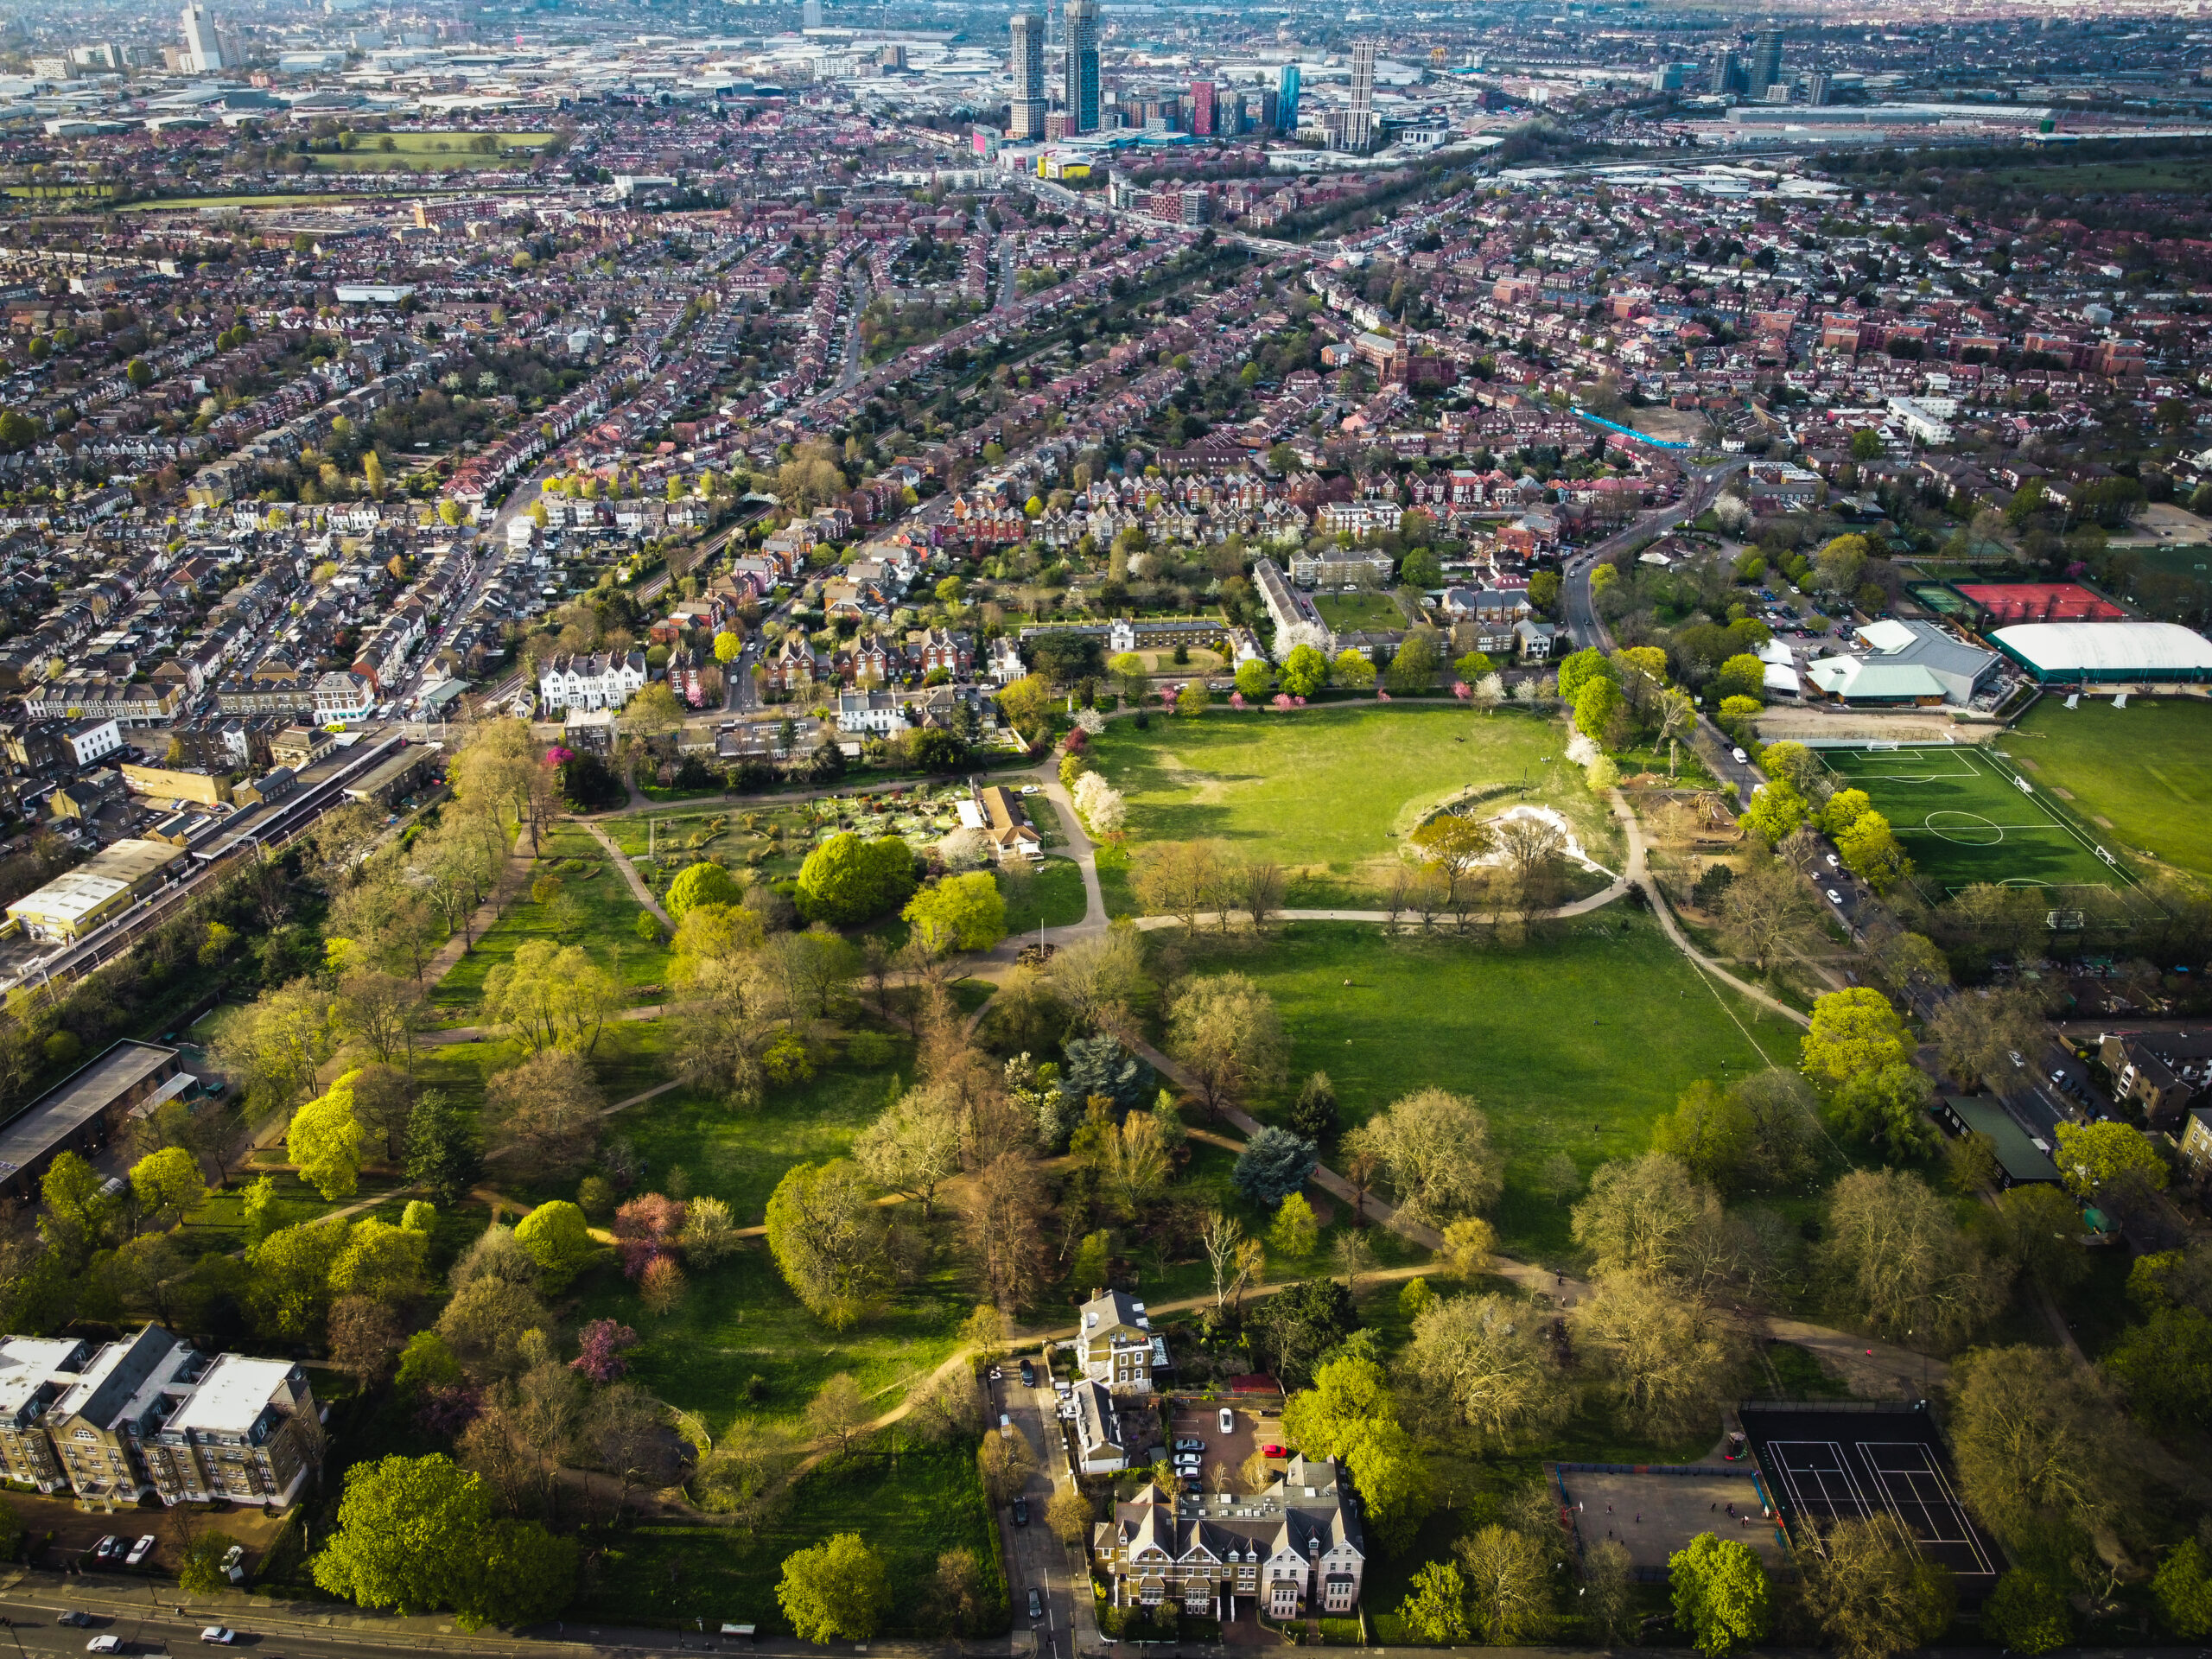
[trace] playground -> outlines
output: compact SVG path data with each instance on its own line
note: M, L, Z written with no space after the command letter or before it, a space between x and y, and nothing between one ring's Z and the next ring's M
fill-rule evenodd
M1936 899L1979 883L2051 888L2056 900L2068 889L2126 888L2134 884L2108 848L2101 849L2047 791L1999 757L1967 745L1872 745L1819 750L1839 789L1862 789L1888 821L1912 860L1916 877Z

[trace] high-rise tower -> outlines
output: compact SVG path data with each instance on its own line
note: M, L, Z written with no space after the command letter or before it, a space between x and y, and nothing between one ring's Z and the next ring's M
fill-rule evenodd
M1277 124L1281 132L1294 132L1298 129L1301 86L1301 71L1299 64L1285 63L1281 71L1278 101Z
M1019 11L1010 19L1012 89L1008 134L1014 141L1036 141L1044 138L1048 101L1046 86L1045 54L1046 22L1042 14Z
M1373 99L1377 42L1370 37L1356 42L1352 51L1351 106L1346 126L1346 149L1363 153L1372 147L1374 134Z
M1783 31L1779 27L1770 26L1756 32L1750 60L1747 84L1748 95L1755 100L1765 99L1769 88L1781 80Z
M1068 0L1065 11L1065 98L1068 131L1071 134L1095 131L1100 128L1102 101L1099 48L1099 0Z
M213 73L226 67L214 16L207 7L193 3L183 7L181 19L187 73Z

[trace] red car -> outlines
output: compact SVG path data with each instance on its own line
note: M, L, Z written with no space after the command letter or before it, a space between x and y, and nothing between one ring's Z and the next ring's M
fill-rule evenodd
M1286 1450L1282 1446L1275 1444L1268 1444L1261 1448L1262 1455L1270 1458L1282 1457L1287 1455Z

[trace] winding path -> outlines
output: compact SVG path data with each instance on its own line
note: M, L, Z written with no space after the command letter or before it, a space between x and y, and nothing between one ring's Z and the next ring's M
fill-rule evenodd
M639 904L655 916L664 927L673 930L674 923L660 902L653 896L629 857L623 853L596 821L584 820L584 826L606 851L615 868L619 870Z

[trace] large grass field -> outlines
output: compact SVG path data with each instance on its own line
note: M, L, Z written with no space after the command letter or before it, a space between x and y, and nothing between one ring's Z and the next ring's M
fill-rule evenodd
M2110 832L2124 849L2197 874L2212 875L2212 705L2190 698L2132 699L2126 709L2116 709L2110 698L2086 699L2069 710L2063 699L2045 696L2032 708L2002 746L2038 785L2063 794L2070 809L2094 830Z
M1396 861L1396 842L1433 809L1469 787L1528 780L1527 799L1559 808L1575 826L1581 843L1601 864L1615 865L1614 830L1608 812L1562 756L1567 735L1563 722L1510 709L1485 715L1454 707L1361 704L1306 709L1294 714L1214 712L1195 720L1161 718L1141 733L1130 721L1114 721L1088 750L1094 764L1128 798L1128 829L1134 841L1218 838L1234 853L1265 854L1294 871L1289 901L1295 907L1368 900L1376 875Z
M1888 821L1914 863L1916 875L1933 899L1977 883L1995 883L2051 888L2056 899L2070 889L2125 887L2128 880L2098 860L2090 844L2053 804L2020 789L1996 758L1964 745L1928 745L1884 750L1827 748L1818 751L1840 787L1862 790Z
M1536 1191L1539 1166L1556 1152L1569 1154L1585 1179L1599 1162L1645 1151L1651 1126L1697 1078L1740 1077L1770 1064L1794 1065L1799 1050L1797 1029L1713 987L1671 946L1649 916L1613 906L1511 950L1487 950L1452 939L1383 938L1376 928L1348 923L1291 923L1264 947L1201 954L1197 968L1232 968L1254 978L1274 996L1293 1043L1289 1086L1261 1115L1278 1117L1309 1072L1325 1070L1337 1090L1346 1129L1406 1093L1433 1085L1471 1096L1483 1108L1506 1162L1507 1188L1493 1217L1505 1248L1562 1262L1572 1254L1566 1209Z
M1395 601L1388 594L1356 591L1315 595L1315 607L1323 619L1333 630L1395 630L1405 628L1408 620Z

